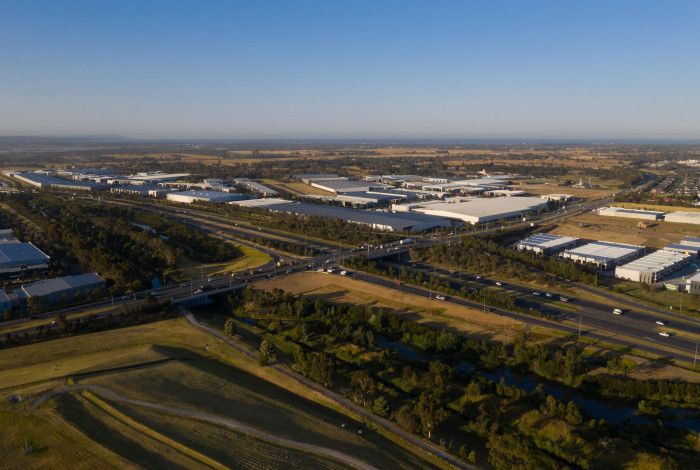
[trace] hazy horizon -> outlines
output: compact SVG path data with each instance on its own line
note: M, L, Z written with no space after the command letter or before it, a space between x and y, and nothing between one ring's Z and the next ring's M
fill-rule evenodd
M324 140L627 141L700 141L700 62L695 49L700 42L700 3L688 1L553 2L430 2L404 1L330 3L318 1L280 2L168 2L8 1L0 4L0 59L8 68L0 77L0 136L122 136L127 139L166 140Z

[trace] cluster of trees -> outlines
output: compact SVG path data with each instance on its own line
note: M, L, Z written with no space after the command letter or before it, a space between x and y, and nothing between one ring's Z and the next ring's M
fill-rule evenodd
M593 285L597 283L597 272L594 268L555 257L547 257L539 256L530 252L524 252L512 249L490 240L473 236L464 236L459 243L449 244L436 244L426 248L414 249L411 254L422 261L453 267L465 272L484 274L498 273L499 276L505 276L522 280L533 281L549 284L556 284L560 282L555 278L561 278Z
M599 439L629 439L626 445L644 447L644 441L635 442L635 430L614 429L602 420L587 419L574 403L561 401L545 393L541 383L532 393L512 385L487 379L479 370L507 365L526 368L579 387L584 375L598 365L588 362L578 349L533 345L522 333L512 345L491 343L432 328L371 307L331 304L278 290L261 291L250 289L228 296L227 304L236 318L253 316L258 325L266 330L266 341L278 343L291 359L296 370L324 386L334 388L355 402L380 416L392 419L406 430L427 436L471 462L488 461L494 468L561 468L566 465L592 469L616 458L598 443ZM562 436L555 440L540 432L538 423L561 422ZM397 341L419 353L419 358L398 352L389 346ZM478 366L470 373L458 372L457 363L468 361ZM664 446L675 446L687 450L681 439L672 442L662 441ZM481 447L467 446L464 441L476 437L480 439Z
M76 271L94 271L112 281L119 290L133 290L147 287L153 278L160 278L167 268L175 267L184 257L204 262L223 261L240 256L240 251L234 246L217 242L200 232L182 224L167 220L159 216L76 200L62 198L48 194L35 195L19 194L8 197L7 203L42 227L46 236L41 245L52 257L54 267L62 273ZM145 229L137 227L133 222L149 227Z

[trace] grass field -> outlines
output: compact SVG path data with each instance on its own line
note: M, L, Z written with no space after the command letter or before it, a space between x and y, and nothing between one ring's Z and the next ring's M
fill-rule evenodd
M182 267L170 271L166 273L167 277L172 279L181 280L197 279L201 277L205 278L209 276L219 275L247 270L253 268L266 264L271 260L270 256L263 252L254 248L244 245L237 245L238 249L242 252L242 256L232 260L218 263L204 263L184 262Z
M33 398L70 380L78 384L101 385L124 396L184 409L195 410L234 419L275 435L337 450L370 463L379 468L432 468L431 464L381 434L372 431L331 404L326 398L270 368L260 368L255 361L179 318L150 324L61 339L3 350L0 356L0 428L12 427L12 433L4 433L0 445L0 455L9 456L10 468L56 468L107 467L204 468L200 454L231 468L286 468L288 462L298 462L310 468L347 468L338 462L241 435L215 425L102 399L107 407L79 392L57 395L33 410L30 406ZM23 451L25 437L36 451L27 455ZM22 403L10 403L11 395L22 395ZM78 466L65 465L73 460L81 462Z
M279 288L290 292L301 293L330 302L366 305L372 305L438 328L444 328L465 332L486 338L498 340L505 340L514 336L522 324L514 320L477 310L425 298L349 278L340 279L333 275L315 272L296 274L282 278L266 280L256 284L258 287L266 289Z
M672 243L678 243L683 236L700 236L700 225L680 224L661 221L646 221L651 224L646 228L638 227L639 220L605 216L601 216L596 213L587 213L567 218L557 224L552 233L582 238L643 245L650 247L659 248Z

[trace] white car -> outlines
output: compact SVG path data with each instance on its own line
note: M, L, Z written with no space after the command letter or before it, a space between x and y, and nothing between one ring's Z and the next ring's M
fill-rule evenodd
M622 314L622 310L619 308L615 308L612 312L613 314L620 315Z
M495 282L496 286L502 286L502 283L499 281L497 281Z
M446 300L446 297L441 295L436 295L435 299L436 298L438 300L442 300L442 301Z
M668 337L671 335L667 332L659 332L659 335L666 337Z
M663 321L658 320L655 322L657 325L664 326L665 326L666 323Z
M539 292L535 291L531 293L533 294L532 295L536 296L540 296L541 294Z
M347 271L344 270L340 272L341 277L342 276L346 276L347 275Z
M568 302L569 299L565 297L560 297L560 301L564 302Z
M549 298L553 297L552 296L552 294L550 293L545 293L545 296Z

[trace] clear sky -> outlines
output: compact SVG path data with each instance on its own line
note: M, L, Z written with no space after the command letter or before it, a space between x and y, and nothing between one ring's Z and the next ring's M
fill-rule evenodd
M452 1L250 0L246 1L0 0L0 135L114 134L151 138L546 138L700 138L700 1L653 0Z

